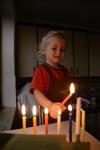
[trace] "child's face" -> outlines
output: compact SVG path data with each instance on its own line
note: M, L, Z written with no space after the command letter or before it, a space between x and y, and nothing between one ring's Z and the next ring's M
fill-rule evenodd
M65 40L57 37L53 37L49 39L48 42L48 43L44 51L44 53L46 57L46 62L52 65L57 66L57 64L58 64L63 60L65 47Z

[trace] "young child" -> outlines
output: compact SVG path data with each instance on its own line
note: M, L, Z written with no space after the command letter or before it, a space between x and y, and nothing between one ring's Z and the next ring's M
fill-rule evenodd
M39 104L44 108L46 107L49 109L49 113L51 118L56 119L57 117L57 110L60 109L61 109L63 113L66 108L65 106L61 107L61 103L66 96L67 93L66 93L68 89L66 89L67 87L67 83L68 79L70 76L70 74L67 68L66 68L62 65L59 63L63 60L64 56L64 53L66 49L66 41L63 32L57 31L49 31L43 38L41 43L39 53L45 61L40 65L38 66L33 74L32 85L30 91L34 96Z

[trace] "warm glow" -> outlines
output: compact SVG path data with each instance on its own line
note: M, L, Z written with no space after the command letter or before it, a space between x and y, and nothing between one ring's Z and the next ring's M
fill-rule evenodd
M71 111L72 111L72 106L70 105L68 105L68 110Z
M22 115L25 115L26 113L26 109L24 103L22 106Z
M60 109L57 111L58 116L59 115L61 115L61 113L62 113Z
M70 92L71 94L75 93L75 88L74 83L71 83L70 88Z
M34 104L32 110L33 116L36 116L37 110L36 106Z
M44 110L44 114L47 115L48 113L48 108L45 108Z

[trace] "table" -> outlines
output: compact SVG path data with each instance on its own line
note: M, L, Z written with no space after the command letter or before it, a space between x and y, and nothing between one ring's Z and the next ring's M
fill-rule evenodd
M86 142L90 142L91 146L91 150L99 150L100 148L100 142L95 138L87 132L85 130L85 140ZM19 129L13 130L3 131L2 133L17 134L26 134L31 135L35 134L33 132L33 127L29 127L25 129ZM61 126L60 136L61 135L66 135L66 141L68 141L68 121L62 121ZM56 135L57 133L57 124L55 123L51 124L49 124L49 129L48 134L51 135ZM40 125L42 126L38 126L37 129L37 134L40 135L45 135L45 125ZM72 141L74 142L76 141L75 136L75 122L73 122L72 127L72 134L73 132L72 137ZM81 129L80 130L81 132Z

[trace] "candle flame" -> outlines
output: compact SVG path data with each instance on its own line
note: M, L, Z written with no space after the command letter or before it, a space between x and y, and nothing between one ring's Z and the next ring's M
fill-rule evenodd
M72 111L72 106L70 105L68 105L68 110L71 111Z
M25 115L26 113L26 109L24 103L22 106L22 115Z
M34 105L33 104L32 112L34 116L36 116L37 110L36 106Z
M61 115L61 113L62 113L60 109L57 111L58 116L59 115Z
M48 108L45 108L44 110L44 114L47 115L48 113Z
M71 94L75 93L75 88L74 83L71 83L70 88L70 92Z

